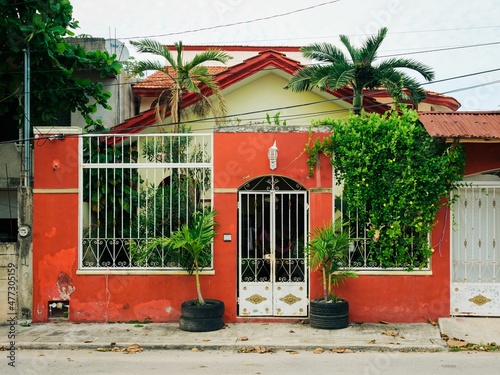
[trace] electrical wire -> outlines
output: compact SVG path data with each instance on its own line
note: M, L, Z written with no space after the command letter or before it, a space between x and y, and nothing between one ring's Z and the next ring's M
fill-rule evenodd
M182 124L189 124L209 122L224 119L233 120L240 117L258 114L263 114L297 108L301 108L314 105L328 103L328 102L345 101L354 97L352 96L341 97L287 106L262 109L223 116L217 118L213 117L182 121ZM350 112L350 107L337 110L296 114L294 116L302 116L309 118L319 114L336 114ZM448 78L441 80L426 83L428 84L452 80L500 70L500 68L490 70L462 75ZM148 128L169 125L176 125L173 123L163 124L147 125L129 128L129 131L138 131ZM500 81L493 81L484 83L480 85L476 85L452 90L451 92L466 90L489 85L499 83ZM366 109L373 109L377 107L387 107L396 102L390 102L388 103L379 103L363 107ZM388 90L378 90L374 91L368 91L365 95L380 93L388 93ZM20 140L3 141L0 144L13 143L19 142ZM100 132L92 132L95 134L111 134L108 130ZM258 118L246 118L245 121L261 120L262 116ZM210 130L223 128L225 126L216 126ZM39 137L35 139L39 141L44 137ZM279 119L286 119L288 116L284 116ZM310 124L305 124L302 126L310 126ZM234 127L234 125L228 125L228 127ZM58 127L54 126L54 130Z
M206 27L196 29L174 32L163 34L158 34L149 36L150 38L154 38L171 36L192 33L217 29L252 23L268 20L284 17L289 15L294 14L329 5L339 2L341 0L332 0L334 1L329 1L299 9L269 16L243 21ZM119 39L127 40L143 38L138 36L133 36L129 37L122 37Z

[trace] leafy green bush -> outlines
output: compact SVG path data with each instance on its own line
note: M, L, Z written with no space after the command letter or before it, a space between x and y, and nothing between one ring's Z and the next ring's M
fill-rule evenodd
M411 110L402 109L384 114L365 114L339 119L328 119L316 122L315 125L329 125L332 131L331 135L306 146L309 156L310 173L312 174L321 152L330 158L338 183L344 183L343 196L348 216L352 218L357 215L357 228L366 228L370 240L369 245L370 263L380 267L394 267L410 269L427 267L432 250L427 237L434 225L437 212L445 204L450 204L446 200L458 181L462 180L465 162L465 150L459 143L447 144L442 140L430 137L418 120L418 112Z

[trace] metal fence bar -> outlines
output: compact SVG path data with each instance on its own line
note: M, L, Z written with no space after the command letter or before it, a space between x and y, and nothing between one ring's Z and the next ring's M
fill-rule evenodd
M168 251L162 246L151 246L152 240L166 236L187 222L195 211L202 211L211 206L213 195L212 190L213 168L211 160L213 143L211 134L161 134L128 134L84 135L82 146L81 175L82 207L80 259L80 269L166 269L175 270L180 269L180 258L182 254Z

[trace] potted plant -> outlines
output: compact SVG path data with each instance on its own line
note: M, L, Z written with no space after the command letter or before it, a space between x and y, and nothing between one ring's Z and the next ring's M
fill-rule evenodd
M338 286L339 282L344 282L347 277L357 277L357 274L351 270L343 268L349 250L350 234L348 227L348 223L342 221L341 216L323 227L315 228L310 235L310 239L307 245L308 260L312 271L320 270L322 274L323 297L311 300L310 305L310 325L315 328L330 329L338 329L347 327L349 323L348 313L349 309L348 301L341 298L334 293L333 288Z
M210 264L212 257L212 253L211 246L216 234L215 227L217 224L214 219L216 213L212 210L201 212L195 212L190 222L182 225L178 230L172 232L169 237L159 239L156 245L160 242L169 249L181 251L181 265L191 274L195 274L197 298L183 302L181 306L180 329L194 332L211 331L221 329L224 325L222 317L224 312L224 305L223 301L212 299L204 299L202 294L199 274L202 268Z

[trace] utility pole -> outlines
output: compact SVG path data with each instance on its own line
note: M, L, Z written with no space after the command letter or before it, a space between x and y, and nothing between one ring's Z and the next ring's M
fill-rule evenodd
M31 185L31 138L30 105L30 48L28 43L24 52L24 135L21 128L19 132L20 142L22 142L24 150L24 164L21 162L21 180L18 190L18 230L17 253L18 282L19 286L17 296L17 313L18 319L25 320L31 320L33 307L32 304L33 281L32 266L32 225L33 197Z
M30 48L28 43L25 50L24 63L25 61L24 68L24 174L24 186L28 188L31 184L31 158L30 135L31 124L30 123Z

